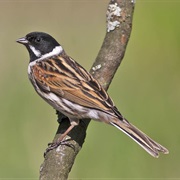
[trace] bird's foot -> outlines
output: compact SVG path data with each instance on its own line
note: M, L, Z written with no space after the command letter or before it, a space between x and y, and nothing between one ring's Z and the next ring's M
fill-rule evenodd
M60 141L52 142L53 143L48 143L48 147L46 149L44 153L44 158L46 156L48 152L52 150L57 148L57 147L61 145L65 145L69 147L71 147L75 152L75 146L72 144L68 142L72 140L71 138L68 139Z

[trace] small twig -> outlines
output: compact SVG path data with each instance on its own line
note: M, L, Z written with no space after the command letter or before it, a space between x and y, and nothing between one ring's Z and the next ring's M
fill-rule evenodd
M132 19L134 7L134 0L111 0L108 6L107 13L107 32L103 44L93 65L90 71L94 78L98 80L101 85L107 90L113 78L115 73L121 62L125 53L126 48L130 35L132 27ZM68 178L68 175L73 165L74 161L84 142L86 135L86 130L91 119L84 119L86 120L81 120L79 125L72 130L67 138L71 138L73 140L69 141L73 146L74 148L64 145L60 146L55 150L48 152L40 169L40 180L64 180ZM67 117L62 117L62 114L58 112L58 119L60 122L57 132L53 141L56 142L57 138L70 126L69 121Z

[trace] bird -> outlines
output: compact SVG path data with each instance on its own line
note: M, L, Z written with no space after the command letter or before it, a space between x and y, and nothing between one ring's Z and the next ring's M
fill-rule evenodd
M165 147L153 140L148 136L132 124L121 114L108 94L96 79L78 63L66 53L62 46L50 35L46 33L37 31L29 33L24 37L18 39L17 42L25 46L29 53L29 57L30 59L28 67L28 76L36 92L49 104L55 109L69 118L70 125L57 141L58 147L65 137L74 127L78 125L80 120L90 118L113 126L120 130L132 139L151 155L157 158L160 152L167 155L170 152Z

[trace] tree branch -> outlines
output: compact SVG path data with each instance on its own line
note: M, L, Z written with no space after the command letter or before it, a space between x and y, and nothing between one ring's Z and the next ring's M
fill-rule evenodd
M130 35L132 26L132 19L134 7L134 0L111 0L108 6L107 13L107 32L104 41L96 59L90 71L94 78L107 90L114 76L116 71L120 64L123 58ZM40 171L40 180L66 180L75 160L76 156L79 152L84 142L86 135L86 130L91 119L84 119L80 121L79 125L72 130L65 139L71 139L68 143L74 146L74 148L65 145L60 145L58 148L48 152L41 166ZM54 143L59 138L64 131L68 128L70 124L68 118L63 116L59 111L58 114L58 120L60 124L57 131L53 141Z

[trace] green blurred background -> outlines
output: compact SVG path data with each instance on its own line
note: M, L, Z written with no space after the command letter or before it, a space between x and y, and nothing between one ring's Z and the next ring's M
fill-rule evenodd
M180 114L180 83L179 79L180 75L180 26L179 22L180 14L180 1L162 0L137 0L134 13L133 28L131 36L124 59L109 89L109 93L114 100L117 106L127 119L149 135L154 139L161 143L169 149L170 155L161 155L159 159L155 159L150 156L130 139L116 129L103 123L91 122L88 129L86 141L74 164L70 177L79 179L88 178L123 178L143 178L163 178L180 178L180 124L179 120ZM1 87L0 100L1 104L0 113L1 117L0 124L0 178L33 179L38 179L40 165L43 161L43 154L48 142L51 142L57 128L56 116L54 110L40 98L36 94L29 81L27 75L27 69L29 58L26 49L15 42L16 39L23 36L32 31L42 31L47 32L54 36L63 46L67 53L89 70L101 46L105 33L105 16L108 0L66 0L52 1L48 0L36 2L32 0L24 1L10 1L0 1L0 81Z

